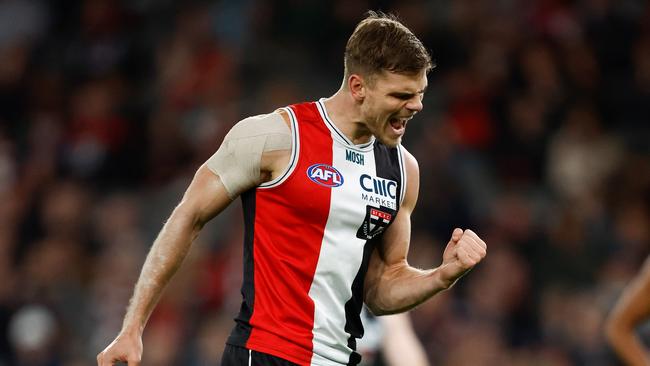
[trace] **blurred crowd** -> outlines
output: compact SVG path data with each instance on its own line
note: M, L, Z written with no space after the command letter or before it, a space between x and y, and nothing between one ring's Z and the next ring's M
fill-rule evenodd
M391 1L239 0L235 1L109 0L2 0L0 6L0 366L88 366L118 332L132 290L148 248L200 164L216 150L229 127L246 116L268 112L285 105L332 95L342 81L342 53L347 38L367 8L396 12L429 48L438 66L431 73L423 110L410 124L403 144L418 158L422 177L419 202L414 215L410 263L421 268L436 267L454 226L476 230L490 246L486 260L454 288L412 311L415 329L434 365L618 365L602 334L603 318L620 292L650 252L650 5L645 0L519 0ZM236 201L206 227L154 312L144 335L144 365L216 365L240 303L242 231L240 202ZM650 328L640 330L650 340Z

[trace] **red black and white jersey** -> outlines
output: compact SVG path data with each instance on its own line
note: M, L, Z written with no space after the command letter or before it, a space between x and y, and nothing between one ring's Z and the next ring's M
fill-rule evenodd
M361 359L356 351L356 339L363 335L360 313L363 302L363 283L370 256L377 240L395 218L404 194L406 179L401 146L390 148L373 139L366 144L355 145L331 122L322 101L287 106L293 130L293 146L289 169L281 176L244 193L242 197L245 218L243 300L236 326L227 343L274 355L301 365L357 365Z

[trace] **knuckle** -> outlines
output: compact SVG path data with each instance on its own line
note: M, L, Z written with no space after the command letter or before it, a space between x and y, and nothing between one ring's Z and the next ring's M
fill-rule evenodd
M471 232L471 237L475 239L478 242L482 242L481 238L474 232Z

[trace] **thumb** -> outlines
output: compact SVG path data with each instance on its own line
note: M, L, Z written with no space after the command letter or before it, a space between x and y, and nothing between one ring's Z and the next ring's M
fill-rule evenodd
M463 230L459 228L455 228L452 234L450 241L450 243L456 243L459 241L463 234Z

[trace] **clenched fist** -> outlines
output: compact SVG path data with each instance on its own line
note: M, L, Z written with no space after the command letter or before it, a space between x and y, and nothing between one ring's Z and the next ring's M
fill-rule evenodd
M120 333L113 342L104 349L97 357L98 366L112 366L121 361L128 364L128 366L138 366L140 365L143 348L141 336L123 333Z
M461 277L470 270L486 256L487 250L487 246L484 241L479 238L477 234L470 230L463 230L457 227L453 232L451 238L446 247L443 254L443 262L440 268L441 273L441 278L446 287L451 287L457 279Z

